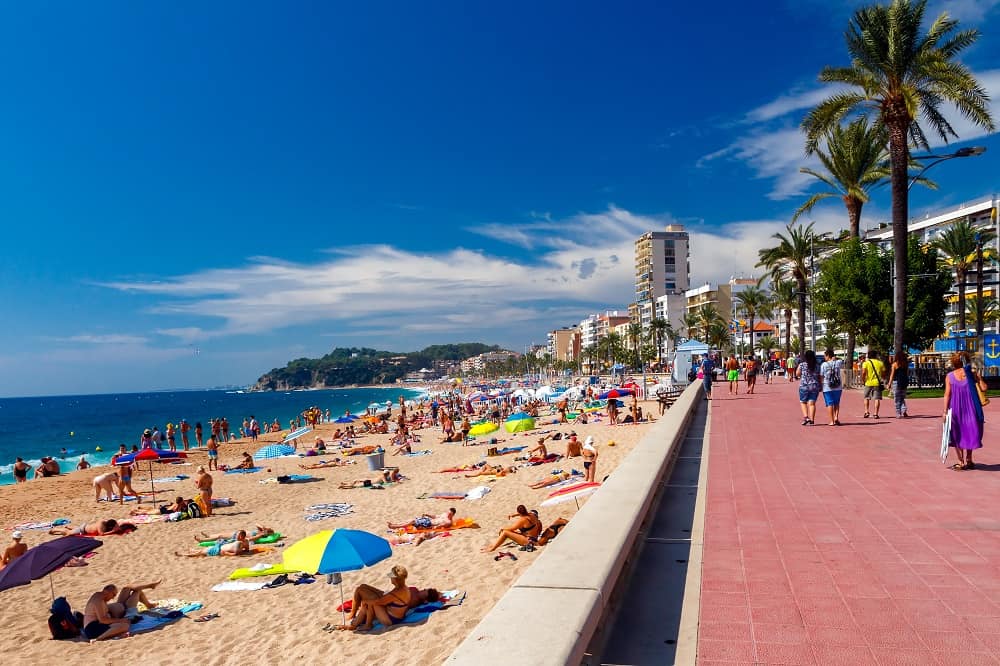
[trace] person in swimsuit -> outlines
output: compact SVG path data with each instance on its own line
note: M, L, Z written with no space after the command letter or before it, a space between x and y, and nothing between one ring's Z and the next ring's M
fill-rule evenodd
M130 621L127 616L132 614L140 602L151 608L156 607L155 603L146 598L144 590L153 589L159 585L160 580L149 584L123 587L120 593L114 584L109 584L91 596L85 607L83 632L91 643L121 635L128 636ZM117 601L108 603L117 596Z
M113 519L107 519L91 523L85 524L77 527L63 526L54 527L48 531L50 535L61 536L102 536L114 533L118 525L117 521Z
M27 474L31 466L24 462L21 457L17 457L13 467L13 474L16 483L22 483L27 481Z
M594 445L594 440L592 436L588 436L582 448L582 455L584 459L585 477L585 482L594 482L596 474L596 465L598 453Z
M199 448L203 446L203 427L201 422L196 422L195 427L196 446Z
M558 471L560 472L553 473L539 481L535 482L528 486L533 489L538 489L557 484L568 479L572 476L572 473L568 471Z
M13 531L11 535L12 542L4 551L0 563L0 569L5 567L26 552L28 548L26 544L22 543L23 534L19 531Z
M121 495L121 486L117 471L111 471L97 476L92 480L92 484L95 490L95 501L100 501L102 490L106 495L107 501L112 501L116 487Z
M335 627L342 630L370 630L376 620L386 627L400 623L404 618L411 606L412 596L411 588L406 585L407 569L399 564L392 568L388 576L393 585L392 589L387 593L376 598L360 598L364 596L372 597L372 592L378 592L377 588L371 588L358 595L358 591L355 592L355 601L352 607L352 617L350 623Z
M50 457L43 457L41 460L41 464L35 469L35 478L46 478L54 476L58 476L61 472L58 462L54 459Z
M565 458L581 456L581 445L575 432L570 432L566 447Z
M179 557L200 557L233 556L243 555L251 553L251 547L245 530L241 530L236 533L234 540L223 543L218 542L214 545L206 547L199 547L185 553L175 552L175 555Z
M208 469L211 470L213 469L218 470L218 444L214 435L211 435L208 440L207 444L208 454Z
M412 520L402 523L386 523L390 529L404 529L408 527L414 527L419 529L442 528L451 527L457 510L453 507L446 512L438 515L424 514Z
M131 464L121 465L119 472L120 502L123 505L126 496L133 496L138 498L139 494L134 489L131 484L133 468Z
M202 509L206 516L212 516L212 492L213 480L211 475L207 472L203 466L200 466L197 471L195 481L196 486L200 492L203 502Z
M203 532L199 535L195 535L195 540L199 542L206 541L215 541L226 542L235 541L239 539L240 530L229 533L222 533L211 535ZM257 525L248 534L244 531L250 541L255 542L265 537L275 534L275 530L269 527Z
M557 536L563 527L568 524L568 520L562 517L559 517L544 530L541 533L537 541L537 545L543 546Z
M498 538L492 546L482 548L480 552L493 552L509 539L522 547L535 540L541 532L541 524L536 511L528 511L524 505L517 505L515 514L510 514L507 518L515 518L512 522L500 530Z

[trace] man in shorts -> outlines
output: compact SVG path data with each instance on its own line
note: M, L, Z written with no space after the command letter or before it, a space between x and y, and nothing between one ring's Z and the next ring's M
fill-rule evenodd
M183 451L189 451L189 434L191 427L189 423L185 419L181 419L180 424L180 429L182 441Z
M739 379L739 363L735 356L732 356L725 362L726 378L729 383L729 392L738 395Z
M127 636L131 622L129 617L137 615L136 608L140 601L148 607L153 607L157 605L147 599L143 590L156 588L160 580L149 584L123 587L120 594L114 584L109 584L91 596L85 607L83 632L91 643L121 635ZM117 601L108 603L117 596Z
M864 385L864 397L865 409L864 418L871 416L875 419L879 419L879 411L883 393L886 370L884 363L879 358L879 352L875 350L870 350L867 357L861 365L862 380ZM870 408L874 402L874 411Z
M208 459L208 470L218 469L218 444L214 435L211 435L207 441Z
M442 528L451 527L456 513L456 508L451 508L446 512L438 515L424 514L412 520L402 523L388 523L389 529L403 529L409 527L414 527L419 529Z

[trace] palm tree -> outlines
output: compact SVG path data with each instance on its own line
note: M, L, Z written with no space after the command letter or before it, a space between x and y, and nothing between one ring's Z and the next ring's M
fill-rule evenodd
M657 317L651 320L649 330L649 337L655 348L656 352L657 363L662 365L662 355L663 341L664 337L668 337L672 331L672 327L665 319Z
M921 28L928 0L893 0L889 5L874 5L857 10L852 17L846 35L847 50L852 62L849 67L825 67L819 75L820 81L850 86L848 90L834 94L811 111L802 122L807 136L806 152L814 152L821 137L849 115L856 113L874 117L887 133L889 148L895 278L893 343L895 349L904 349L908 274L907 240L910 142L925 149L930 147L917 118L923 118L932 132L946 142L959 136L940 110L944 102L950 102L973 124L992 132L996 128L989 109L989 96L970 70L957 59L958 55L977 41L978 30L958 30L959 23L943 12L923 34Z
M721 324L725 327L725 320L713 304L704 304L695 311L697 318L697 325L704 334L705 342L709 344L709 338L711 327L716 324Z
M957 222L948 229L939 234L931 244L939 252L939 264L955 272L955 280L958 291L958 328L963 331L966 327L966 279L968 271L977 263L977 249L980 243L987 245L996 238L996 233L991 227L976 229L967 218ZM993 254L992 248L985 247L983 251L984 259L992 259Z
M739 309L749 321L750 339L750 350L755 349L754 342L754 328L757 317L768 318L772 317L772 303L771 298L767 291L761 288L762 277L755 286L751 286L736 294Z
M817 350L824 350L828 348L835 349L841 346L842 340L839 336L831 332L829 332L817 339Z
M992 297L984 296L982 300L982 317L984 323L995 323L1000 321L1000 301ZM977 296L973 296L966 299L965 306L965 315L966 319L976 317L979 302ZM960 321L959 312L947 319L946 325L950 328L962 329L963 325Z
M786 333L785 338L785 356L790 356L791 327L792 311L798 307L797 290L795 282L791 280L777 280L772 283L772 305L775 310L781 310L784 316Z
M695 337L696 330L699 325L699 318L695 311L688 311L683 316L681 322L685 335L689 339Z
M786 226L787 236L777 232L772 237L779 241L777 246L759 250L759 261L757 265L767 267L776 282L788 277L795 281L798 315L798 338L800 342L799 354L805 353L805 321L807 278L807 263L811 257L816 236L813 230L813 223L796 226L790 223Z
M724 349L732 345L731 334L729 327L721 318L709 325L706 331L706 343L713 349Z
M769 335L765 335L757 341L756 349L760 351L765 358L769 358L772 352L780 346L780 341Z
M633 322L628 325L627 330L630 348L633 353L634 365L635 369L642 369L642 364L640 349L640 342L643 332L642 324L637 322Z
M848 212L850 237L859 238L861 212L864 204L868 202L870 190L887 182L889 174L885 129L879 125L872 125L863 117L855 120L845 127L838 124L829 129L825 135L826 151L818 147L813 151L823 166L823 171L819 172L809 168L800 168L800 172L810 175L826 185L828 189L811 195L795 212L792 218L793 223L803 214L810 212L816 204L825 199L840 196Z

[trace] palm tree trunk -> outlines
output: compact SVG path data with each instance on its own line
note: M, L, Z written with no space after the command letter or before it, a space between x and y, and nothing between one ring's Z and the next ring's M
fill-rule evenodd
M956 279L958 290L958 329L963 332L967 327L966 315L966 296L965 292L966 272L961 269L956 269Z
M863 202L853 197L845 196L843 199L848 213L850 234L850 238L859 238L860 228L860 221Z
M806 348L805 337L805 323L806 301L806 281L803 279L797 280L798 292L798 327L799 347L798 354L803 355Z
M888 115L893 116L888 124L891 166L892 220L895 276L894 293L894 317L893 344L895 353L905 349L904 344L908 279L908 188L909 184L907 131L910 123L910 119L905 107L894 114L891 109ZM901 107L904 102L897 102Z
M749 319L750 327L750 355L753 356L754 354L754 328L755 320L752 314Z

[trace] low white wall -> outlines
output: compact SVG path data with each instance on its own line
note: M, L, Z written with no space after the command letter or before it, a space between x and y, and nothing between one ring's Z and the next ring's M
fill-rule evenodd
M688 387L672 407L664 414L560 533L559 537L545 547L540 555L450 656L445 663L476 665L495 663L515 663L521 666L579 664L605 610L623 568L634 547L639 530L649 511L657 489L703 395L699 382Z

